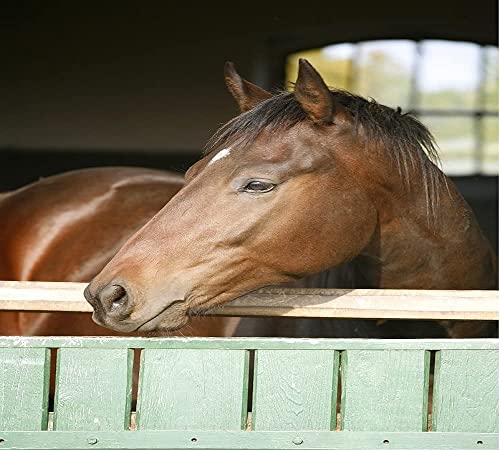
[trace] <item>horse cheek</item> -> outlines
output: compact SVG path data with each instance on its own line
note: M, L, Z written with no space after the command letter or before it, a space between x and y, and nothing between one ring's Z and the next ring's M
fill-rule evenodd
M369 244L377 227L377 211L366 196L362 192L352 193L348 201L334 204L324 212L324 225L321 231L318 235L323 244L324 252L323 256L328 262L323 264L322 270L326 268L334 267L349 261L360 254L365 247Z

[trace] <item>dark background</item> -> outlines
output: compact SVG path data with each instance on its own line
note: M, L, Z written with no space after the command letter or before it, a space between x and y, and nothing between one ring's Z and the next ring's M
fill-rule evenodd
M338 42L396 38L461 40L497 46L497 1L421 0L417 2L304 2L302 6L297 2L185 2L121 1L91 2L47 1L1 1L0 6L0 190L14 189L41 177L76 168L109 165L136 165L183 171L198 158L205 141L219 125L235 115L236 108L224 85L222 73L224 61L233 60L245 77L267 88L282 87L284 80L285 57L288 53ZM473 207L487 235L496 247L498 242L498 177L454 177L462 193Z

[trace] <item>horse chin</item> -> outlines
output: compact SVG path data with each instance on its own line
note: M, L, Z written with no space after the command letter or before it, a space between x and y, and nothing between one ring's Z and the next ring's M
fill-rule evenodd
M189 316L186 314L173 314L169 311L165 311L165 312L161 314L153 319L148 321L142 325L138 327L135 331L140 332L165 332L178 330L187 324L189 320Z
M94 312L92 316L93 321L98 325L115 331L126 333L133 332L136 330L137 326L134 326L133 324L121 322L111 322L108 320L102 320L99 315Z
M186 306L183 300L179 300L171 303L166 307L149 318L136 327L134 331L141 332L174 331L186 325L189 320L189 317L186 310Z
M102 320L94 313L92 317L94 322L101 326L111 329L115 331L128 333L133 332L143 333L156 332L161 332L174 331L186 325L189 320L189 317L186 313L183 308L177 307L177 308L173 305L152 316L148 319L140 322L128 320L118 321Z

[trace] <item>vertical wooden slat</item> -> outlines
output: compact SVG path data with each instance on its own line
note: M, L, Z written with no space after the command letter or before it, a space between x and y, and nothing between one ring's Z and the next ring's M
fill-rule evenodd
M142 351L137 413L137 428L142 430L169 429L218 430L241 430L245 427L248 389L248 352L244 350L180 349L148 349Z
M499 416L498 403L498 350L443 350L436 353L436 359L433 395L433 431L446 432L498 432L498 420Z
M57 359L56 389L54 419L54 429L59 431L84 430L120 431L128 427L130 419L130 409L132 378L133 350L125 349L108 349L64 348L58 351Z
M254 384L252 422L253 429L261 431L272 430L329 430L335 428L336 419L335 415L336 407L338 363L338 352L326 350L257 350L256 355L256 367L254 373Z
M422 431L427 429L427 406L429 365L430 357L429 352L422 350L350 350L343 353L342 358L342 398L341 402L342 416L342 429L350 431Z
M38 431L47 429L49 380L50 368L50 350L42 348L0 348L0 431Z

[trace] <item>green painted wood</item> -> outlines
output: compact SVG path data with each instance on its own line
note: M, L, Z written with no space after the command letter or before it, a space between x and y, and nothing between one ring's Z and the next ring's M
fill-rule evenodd
M330 350L257 350L254 374L253 406L252 417L252 428L259 431L272 430L327 430L334 429L336 425L336 407L338 375L338 353Z
M239 430L245 427L248 384L248 352L239 350L233 351L183 349L185 350L142 350L137 413L137 428L143 430L172 429L183 430L187 429L198 430Z
M151 348L180 349L186 348L195 349L242 350L256 350L260 349L273 350L299 349L336 350L434 350L454 349L461 350L498 349L498 339L424 339L420 340L400 339L333 339L259 338L185 338L181 337L159 338L98 337L0 337L0 347L31 347L54 348Z
M54 419L54 429L59 431L82 430L96 430L117 431L127 429L130 422L130 410L133 354L133 350L121 349L97 349L63 348L58 351L57 357L56 389Z
M42 348L0 348L0 430L25 431L35 431L47 429L49 380L50 366L50 350Z
M333 349L343 350L343 361L342 368L344 388L343 409L344 429L349 429L349 420L365 429L378 429L391 431L397 423L397 429L408 429L416 423L417 407L408 414L404 405L418 405L418 390L422 393L419 412L425 412L426 376L422 387L418 379L411 388L411 375L402 380L393 374L406 373L414 362L402 363L392 357L384 359L384 354L408 353L426 355L425 349L438 349L435 383L434 426L437 431L448 431L452 428L443 428L447 423L461 431L497 430L498 407L496 401L497 396L489 393L499 390L495 382L498 369L498 342L492 339L468 340L427 340L423 341L391 340L387 341L336 339L218 339L164 338L148 339L126 338L0 338L4 345L0 350L0 361L9 360L3 354L13 351L28 355L43 354L43 371L40 371L40 364L31 362L26 364L39 375L43 373L40 383L30 383L34 379L31 375L22 383L41 386L38 391L46 400L48 375L48 348L62 346L59 364L68 355L65 363L58 370L58 386L56 404L56 430L84 429L89 430L101 429L122 430L128 425L132 355L132 349L138 347L148 348L145 352L178 352L174 360L183 360L183 355L206 354L209 362L201 363L203 368L208 367L208 377L203 376L200 384L195 377L175 374L170 376L171 383L165 395L178 403L186 398L182 392L193 386L204 394L195 398L203 398L206 392L219 392L213 395L217 418L200 417L208 411L212 411L212 402L189 400L197 405L198 411L190 415L183 412L183 406L167 407L186 422L200 422L199 429L214 429L222 423L220 405L225 399L226 391L219 386L214 387L216 378L220 384L233 386L225 379L238 378L226 373L226 367L232 367L231 362L219 356L226 353L247 355L246 349L257 349L258 353L273 352L307 353L324 352L334 354ZM32 395L26 394L31 387L23 390L22 401L12 400L0 401L0 430L3 430L2 414L8 415L12 429L30 429L24 424L25 413L16 418L12 414L12 405L19 403L22 412L23 402ZM236 429L241 429L244 421L246 386L246 381L240 385L241 402L236 396L239 413ZM120 391L118 386L125 386L125 407L121 410L111 406L115 398L123 398L112 393ZM113 409L112 425L105 428L102 421L93 412L100 409L105 416ZM36 430L45 428L47 407L43 406L41 419L36 421ZM256 385L256 408L254 418L258 429L259 413L259 386ZM196 367L196 357L188 356L187 367L183 373L189 373L189 367ZM21 378L27 374L26 367L16 369L18 374L6 379ZM11 395L16 389L4 386L2 395ZM152 429L164 428L159 418L156 425L152 417ZM247 359L245 355L242 379L246 380ZM357 406L349 393L359 392ZM364 361L359 354L377 354ZM8 366L0 365L0 374L6 373ZM126 355L115 360L105 355ZM11 365L21 366L16 355ZM422 359L417 358L418 362L415 374L419 372ZM126 377L118 367L124 362ZM168 419L172 427L178 427L174 419ZM425 423L425 414L421 414L422 421L419 431ZM154 386L155 376L150 376L150 386ZM356 413L349 416L349 408ZM371 371L379 377L369 376ZM151 407L150 416L156 414ZM73 396L77 399L74 403L70 400ZM428 372L424 361L424 373ZM66 393L59 399L60 392ZM141 426L148 423L139 421ZM66 370L66 382L63 376ZM110 401L102 399L112 397ZM372 360L379 360L375 365ZM354 381L358 377L357 386ZM214 362L213 354L217 355Z
M492 350L479 350L475 351L457 350L444 350L436 353L433 396L433 430L446 432L459 431L490 432L498 432L499 411L498 406L498 351Z
M134 431L124 432L12 432L2 433L2 437L5 441L2 448L22 450L33 449L75 450L102 449L132 449L136 450L157 449L234 449L261 450L329 450L333 449L346 450L376 449L439 450L483 450L498 449L498 436L494 434L476 433L441 433L435 432L405 433L383 432L352 432L306 431L300 432L216 431Z
M342 382L341 419L343 431L422 431L427 429L427 409L429 366L429 352L421 350L393 350L389 351L371 350L350 350L342 353L341 360Z

